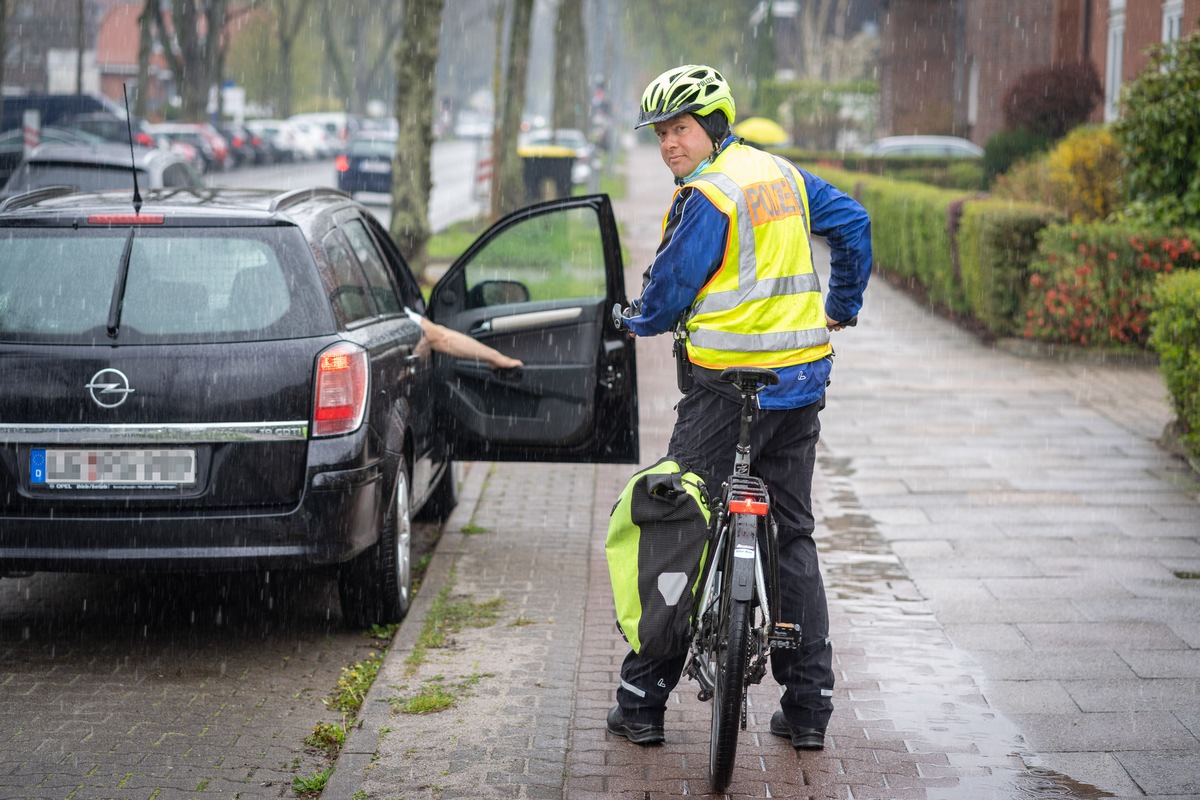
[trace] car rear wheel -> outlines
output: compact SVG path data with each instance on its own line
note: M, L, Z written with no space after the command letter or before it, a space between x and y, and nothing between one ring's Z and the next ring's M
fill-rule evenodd
M339 574L339 590L344 621L351 626L360 628L399 622L408 611L411 597L411 549L412 525L409 482L406 465L402 462L397 469L394 492L385 516L378 542L343 568Z

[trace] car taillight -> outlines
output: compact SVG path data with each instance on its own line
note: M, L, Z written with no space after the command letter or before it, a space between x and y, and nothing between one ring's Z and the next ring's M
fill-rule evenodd
M151 148L155 146L155 141L151 136L145 133L140 132L135 135L135 143L142 146Z
M339 172L347 172L350 168L349 158L344 154L339 154L335 159L335 169Z
M368 387L368 353L355 344L343 342L326 349L318 357L314 376L315 394L312 427L314 437L339 435L355 431L361 425L365 411Z
M165 224L165 215L150 213L144 214L137 213L131 214L125 213L117 214L93 214L88 216L87 221L88 225L154 225Z

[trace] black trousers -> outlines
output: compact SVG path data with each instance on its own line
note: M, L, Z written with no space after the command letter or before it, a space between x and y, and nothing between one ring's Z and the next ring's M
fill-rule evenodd
M820 427L818 416L820 402L798 409L758 411L752 430L751 471L769 484L780 543L780 608L775 611L777 621L796 623L801 627L802 645L798 650L774 650L771 656L772 677L785 689L780 705L790 723L797 727L825 729L833 710L832 693L834 683L826 598L812 534L814 525L811 503L811 487ZM721 484L732 471L739 425L740 404L697 384L681 400L668 452L703 475L712 497L718 497ZM687 656L664 660L648 659L630 651L623 663L617 698L627 721L662 725L667 701L680 678Z

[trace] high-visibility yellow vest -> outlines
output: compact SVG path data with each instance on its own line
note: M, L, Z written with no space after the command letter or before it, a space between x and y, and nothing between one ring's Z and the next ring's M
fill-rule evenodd
M738 144L731 144L699 175L685 185L701 192L729 219L728 243L721 266L699 293L687 321L689 359L696 364L716 370L731 366L779 367L812 362L832 352L819 279L814 270L811 246L808 201L801 174L785 159Z

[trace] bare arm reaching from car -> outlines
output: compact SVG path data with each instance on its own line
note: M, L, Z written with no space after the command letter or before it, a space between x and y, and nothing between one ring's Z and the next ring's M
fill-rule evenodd
M494 369L510 369L523 366L523 362L502 353L465 334L438 324L422 316L416 315L419 319L419 323L433 350L458 358L480 361L484 362Z

